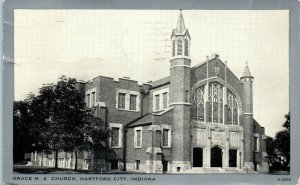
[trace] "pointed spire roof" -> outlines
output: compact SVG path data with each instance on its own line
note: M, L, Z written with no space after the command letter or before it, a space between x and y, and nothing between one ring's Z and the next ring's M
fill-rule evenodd
M190 38L191 38L189 34L188 30L185 26L185 24L184 19L182 14L182 10L180 10L180 14L178 20L176 29L173 29L171 36L171 39L174 35L181 36L186 35Z
M242 78L248 77L252 77L253 78L253 76L251 74L250 70L248 66L248 62L246 60L246 65L243 72Z
M180 14L178 20L176 29L179 33L183 33L186 29L183 16L182 14L182 10L180 10Z

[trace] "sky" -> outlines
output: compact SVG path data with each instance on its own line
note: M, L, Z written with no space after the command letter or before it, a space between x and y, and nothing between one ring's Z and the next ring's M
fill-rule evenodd
M179 14L179 10L30 10L14 10L14 51L15 61L14 72L15 100L23 100L31 92L37 94L40 87L46 83L55 83L61 75L87 81L101 75L117 79L125 76L138 81L140 84L169 76L169 61L171 54L170 36L172 31L176 26ZM215 53L219 54L220 59L227 62L228 66L239 78L242 74L246 61L254 78L253 89L254 117L266 130L266 134L274 137L277 132L282 129L282 125L285 120L284 115L289 112L289 33L288 10L182 10L183 16L191 37L191 58L193 66L205 60L207 56L211 57Z

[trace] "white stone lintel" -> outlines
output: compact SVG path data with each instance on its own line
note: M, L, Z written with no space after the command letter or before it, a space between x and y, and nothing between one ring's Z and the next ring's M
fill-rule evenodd
M191 105L191 103L183 102L172 102L174 103L170 103L170 105Z
M161 154L162 152L161 148L157 147L148 147L146 151L147 154Z
M148 129L148 131L161 131L161 129L160 125L150 125Z

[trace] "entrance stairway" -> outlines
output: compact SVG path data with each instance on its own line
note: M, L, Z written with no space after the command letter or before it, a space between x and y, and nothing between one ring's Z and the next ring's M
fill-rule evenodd
M213 167L194 167L188 172L186 173L207 173L205 174L213 173L211 174L216 173L246 173L242 170L244 169L236 168L229 168Z

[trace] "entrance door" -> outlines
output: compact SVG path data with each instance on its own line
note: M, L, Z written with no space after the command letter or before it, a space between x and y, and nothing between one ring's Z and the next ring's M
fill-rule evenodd
M211 167L222 167L222 149L216 146L216 147L211 148Z
M193 148L193 167L202 167L203 165L203 149L201 148Z
M229 151L229 167L237 167L237 150L231 149Z
M163 169L163 173L166 173L168 170L168 161L164 160L162 161Z

